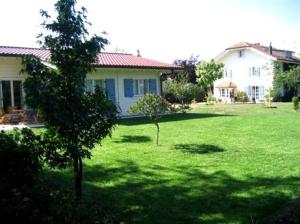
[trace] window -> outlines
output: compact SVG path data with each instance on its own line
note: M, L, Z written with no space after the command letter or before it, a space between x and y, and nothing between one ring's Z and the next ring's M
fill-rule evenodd
M239 58L243 57L244 53L244 51L243 50L239 50L238 52L238 56Z
M223 69L223 78L232 78L232 70L227 69Z
M85 82L85 89L87 92L91 92L91 93L95 92L96 86L97 86L102 89L105 89L105 81L102 79L86 79Z
M143 95L149 92L149 80L145 79L146 80L142 79L137 79L139 80L134 80L133 91L135 96L136 95Z
M250 86L249 89L249 94L250 100L258 100L259 98L259 86Z
M250 68L249 69L249 74L250 78L251 76L255 76L260 77L260 68L258 67L252 67Z
M220 89L220 97L229 97L230 92L229 89L222 89L224 88Z

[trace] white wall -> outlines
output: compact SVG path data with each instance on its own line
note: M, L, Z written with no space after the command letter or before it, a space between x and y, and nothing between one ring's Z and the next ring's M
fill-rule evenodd
M236 84L239 91L244 91L249 86L264 86L265 90L272 87L273 75L273 70L271 65L272 63L272 59L254 50L250 49L243 49L244 53L242 57L239 57L238 53L238 49L228 53L222 58L216 61L224 64L224 68L227 69L232 70L232 78L223 78L215 81L214 86L219 83L225 80L231 81ZM249 77L249 67L260 67L260 77L253 76ZM220 95L219 89L214 88L214 94L218 99ZM269 65L270 69L263 68Z
M26 76L25 74L20 74L20 71L22 67L20 58L12 57L0 57L0 80L13 80L11 79L18 80L25 80Z
M115 79L116 89L115 87L116 95L116 101L119 106L121 110L121 115L128 115L128 111L131 105L132 105L142 96L124 97L124 79L156 79L157 88L158 94L162 94L160 92L161 87L160 78L161 73L167 71L152 69L127 69L119 68L121 69L114 68L108 69L110 68L99 68L92 73L87 75L87 79L106 79L111 78Z

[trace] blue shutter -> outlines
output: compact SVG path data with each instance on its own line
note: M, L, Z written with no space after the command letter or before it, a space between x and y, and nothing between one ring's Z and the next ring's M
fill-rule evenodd
M150 79L149 82L149 91L152 93L157 94L157 83L156 79Z
M259 100L264 101L264 86L259 86Z
M133 97L134 93L133 95L133 79L124 79L124 96L127 97Z
M108 99L115 103L116 101L115 86L115 80L113 79L106 79L105 81L105 85L107 97Z

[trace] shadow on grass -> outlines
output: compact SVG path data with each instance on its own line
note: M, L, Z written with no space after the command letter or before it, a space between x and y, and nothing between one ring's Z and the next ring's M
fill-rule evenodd
M185 153L189 153L202 154L210 153L223 152L224 150L224 149L220 147L215 145L203 144L177 144L173 147L177 150L179 150Z
M201 167L190 165L191 166L175 165L172 167L154 164L144 167L140 166L131 160L114 161L113 166L104 167L100 165L88 166L84 165L84 199L90 203L99 203L103 206L112 210L116 214L118 221L123 221L126 223L142 223L147 224L164 223L168 224L185 223L206 223L210 224L219 223L264 223L263 219L271 214L291 199L292 192L297 193L297 187L299 186L300 178L296 177L269 178L263 177L244 176L243 178L239 179L230 175L224 171L219 171L212 173L208 173ZM48 175L52 181L72 187L72 174L67 172L59 175L55 172L49 171Z
M151 138L147 136L135 136L125 135L120 137L122 138L113 142L120 143L138 143L147 142L151 141Z
M160 124L162 122L167 122L178 121L194 119L210 118L215 117L233 116L237 116L236 115L222 114L202 113L174 113L176 114L171 114L163 116L160 120ZM151 123L151 122L148 118L144 117L137 117L135 118L125 118L120 121L120 124L129 126L134 125L139 125Z

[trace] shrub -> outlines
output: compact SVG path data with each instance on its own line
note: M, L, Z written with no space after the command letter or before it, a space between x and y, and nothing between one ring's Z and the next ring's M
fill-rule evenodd
M214 95L210 92L209 92L207 97L206 100L208 105L212 105L216 103L217 101L215 96L214 98Z
M145 95L145 96L141 98L130 108L129 113L134 114L141 114L148 117L155 125L157 128L157 134L156 143L158 146L159 138L159 120L162 116L163 115L171 110L169 103L162 97L154 94L149 93Z
M13 133L8 134L4 132L0 132L0 192L5 192L8 190L15 188L20 188L24 186L29 186L33 184L36 179L38 174L42 167L42 163L40 159L41 152L36 141L36 138L32 131L28 129L24 129L21 131L16 131Z
M242 103L248 102L248 97L246 93L242 91L238 91L234 93L234 98L235 102L244 102Z
M297 111L299 110L299 101L298 97L294 96L292 99L293 105L294 110Z
M167 80L162 83L163 90L162 93L163 91L163 96L168 102L173 103L178 103L178 100L175 95L175 81L171 80Z
M204 101L205 97L205 91L199 86L195 84L173 80L167 80L163 82L163 96L168 102L173 103L189 104L193 101L191 100L195 100L198 102Z

